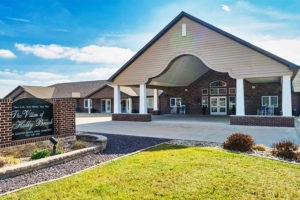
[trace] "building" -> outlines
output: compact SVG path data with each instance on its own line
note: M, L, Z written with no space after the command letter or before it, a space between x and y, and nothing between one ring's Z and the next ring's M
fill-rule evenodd
M193 114L228 115L244 116L251 115L273 115L292 116L292 111L299 110L298 96L296 92L300 91L298 74L299 66L268 52L237 37L186 13L182 12L174 19L109 79L114 87L114 114L120 113L120 90L121 86L140 87L139 114L147 114L146 99L146 88L154 89L154 110L158 110L162 113L177 113L178 108L184 105L187 113ZM157 88L164 91L158 101Z
M113 88L108 81L104 80L98 81L92 81L78 82L62 83L56 84L49 86L19 86L7 95L6 94L5 98L9 98L14 100L22 98L39 98L43 99L62 98L72 98L76 99L76 112L93 113L109 113L113 112L113 107L111 106L113 103ZM139 98L139 92L138 88L121 87L121 113L127 113L138 112ZM153 92L150 88L147 91L147 109L152 110L153 104Z

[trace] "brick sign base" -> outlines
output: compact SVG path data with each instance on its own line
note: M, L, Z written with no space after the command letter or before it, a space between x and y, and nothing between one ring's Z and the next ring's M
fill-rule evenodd
M76 133L75 120L75 99L48 99L47 101L53 104L54 128L54 133L53 135L38 137L31 138L18 140L12 140L12 99L0 99L0 148L4 148L19 145L49 140L49 137L53 136L57 138L74 138Z
M295 121L294 117L273 116L232 116L234 115L230 116L230 124L233 125L239 125L256 126L260 126L279 127L295 127Z

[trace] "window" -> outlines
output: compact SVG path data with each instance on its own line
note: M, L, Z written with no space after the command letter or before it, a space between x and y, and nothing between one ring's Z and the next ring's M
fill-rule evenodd
M224 95L228 94L227 93L227 89L225 88L220 88L218 89L219 91L218 90L219 94Z
M208 107L208 96L202 96L202 106L204 106Z
M227 93L227 89L225 88L210 88L210 95L226 95Z
M170 98L170 107L180 107L181 105L181 98Z
M84 108L89 108L89 104L91 108L92 106L92 100L90 99L84 99Z
M236 101L236 97L234 96L229 96L229 109L235 112Z
M262 96L262 106L268 106L266 107L273 106L277 108L278 106L278 96Z
M208 95L208 89L202 89L202 95Z
M153 108L153 98L147 98L147 108Z
M210 83L210 87L226 87L227 85L227 83L223 81L215 81Z
M236 88L229 88L229 94L231 95L235 95L236 93Z

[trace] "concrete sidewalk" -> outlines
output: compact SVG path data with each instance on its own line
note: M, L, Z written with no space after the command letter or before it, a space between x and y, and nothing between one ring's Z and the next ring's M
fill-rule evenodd
M274 143L285 140L289 140L300 145L300 123L298 117L296 120L296 128L291 128L247 126L241 126L229 125L229 118L227 117L210 116L176 115L163 115L159 116L153 116L153 122L133 122L111 121L111 116L95 116L91 117L81 116L77 116L76 121L76 130L82 132L91 132L126 135L143 136L163 138L191 140L215 142L223 143L230 134L238 132L251 135L257 144L263 144L270 147Z

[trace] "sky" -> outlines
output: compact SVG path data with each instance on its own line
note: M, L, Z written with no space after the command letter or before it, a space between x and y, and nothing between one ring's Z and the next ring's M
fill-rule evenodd
M285 59L300 66L300 0L294 0L189 0L59 0L0 0L0 98L6 95L19 85L47 86L55 83L97 80L106 80L181 12L183 11Z

